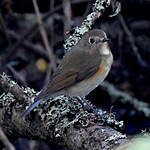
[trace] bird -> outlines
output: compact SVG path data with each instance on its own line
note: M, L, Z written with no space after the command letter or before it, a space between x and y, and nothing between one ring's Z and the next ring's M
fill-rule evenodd
M61 62L56 69L46 87L43 88L37 97L36 97L34 102L23 112L22 116L24 117L28 115L32 110L40 104L40 103L45 102L51 98L62 95L73 97L79 97L83 98L87 95L103 82L110 70L111 66L113 62L113 56L108 43L109 39L108 39L106 34L103 30L99 29L92 29L84 34L77 44L72 47L69 51L67 51L63 58Z

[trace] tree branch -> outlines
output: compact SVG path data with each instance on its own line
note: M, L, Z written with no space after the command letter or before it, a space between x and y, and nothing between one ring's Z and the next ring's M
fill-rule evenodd
M129 94L119 90L120 89L115 88L115 86L114 85L109 83L106 81L102 83L102 86L108 93L112 98L113 100L120 101L123 103L128 103L130 104L140 112L143 112L145 116L145 117L149 118L150 116L150 105L148 103L144 102L141 101L136 98L129 95Z
M6 135L4 133L2 129L0 127L0 140L5 146L7 150L15 150L15 148L12 144L8 139Z
M18 99L17 100L24 102L22 101L24 101L26 96L24 92L22 90L20 86L19 88L19 85L15 82L9 79L7 75L5 74L1 75L0 76L0 87L4 89L6 93L7 92L8 92L12 94L13 94L14 97Z
M51 62L51 64L54 71L56 68L56 59L51 46L49 44L47 34L43 25L42 18L41 17L37 3L37 1L36 0L32 0L33 2L33 4L37 18L37 20L39 27L40 33L42 37L43 42L47 51L49 58L49 59Z
M0 98L0 125L3 129L5 133L11 140L15 140L19 137L23 137L44 140L50 142L54 142L66 146L70 149L76 150L80 149L85 150L83 149L90 150L99 149L108 150L113 148L113 147L123 143L127 141L127 137L123 134L109 126L108 124L95 116L95 114L87 112L83 107L77 100L78 99L62 96L60 96L50 100L46 103L42 104L32 112L30 114L26 119L19 117L24 109L25 105L30 105L34 97L35 93L32 89L28 88L20 88L22 92L27 94L26 100L23 105L17 103L17 100L12 93L3 94Z

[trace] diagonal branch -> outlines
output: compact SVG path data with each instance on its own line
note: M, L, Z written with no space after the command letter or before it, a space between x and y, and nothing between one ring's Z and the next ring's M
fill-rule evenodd
M48 53L49 59L50 59L53 70L57 69L56 68L56 59L52 49L49 44L49 43L45 29L43 25L42 18L41 17L37 3L37 1L35 0L33 0L33 5L37 16L37 20L39 27L40 32L43 40L43 42Z
M144 60L142 58L137 47L135 43L135 40L134 36L129 29L122 15L120 14L119 13L118 17L122 27L123 27L124 30L127 36L128 36L129 42L135 55L136 56L139 63L142 67L147 68L148 68L148 66Z
M7 150L15 150L15 148L9 140L8 140L7 136L6 136L0 126L0 141L3 143Z
M81 38L84 33L88 31L92 28L92 26L97 19L101 16L102 16L105 11L108 7L111 7L111 4L114 3L113 6L113 10L114 14L111 14L110 17L112 17L116 15L120 12L120 8L121 6L119 2L114 0L110 1L112 0L96 0L96 1L93 6L93 10L92 13L91 13L85 18L80 27L76 27L74 30L74 33L71 35L70 36L65 42L64 47L66 51L71 49L72 46L76 45Z
M14 95L14 97L18 99L18 100L23 102L26 96L24 92L22 90L20 86L15 82L9 79L7 75L5 74L1 75L0 76L0 87L4 89L6 93L7 92L8 92Z
M115 86L114 85L109 83L105 81L105 82L102 83L102 87L106 90L111 97L112 97L113 101L116 100L121 101L123 103L128 103L132 105L133 105L134 108L140 112L143 112L145 116L145 117L149 118L150 116L150 105L148 103L144 102L141 101L136 98L129 95L129 94L119 90L120 89L115 88Z

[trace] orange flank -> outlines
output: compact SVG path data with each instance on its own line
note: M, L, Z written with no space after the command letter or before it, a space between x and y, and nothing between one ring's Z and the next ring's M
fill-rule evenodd
M91 77L90 78L90 79L96 81L94 80L105 76L107 73L106 65L104 64L100 64L98 71Z

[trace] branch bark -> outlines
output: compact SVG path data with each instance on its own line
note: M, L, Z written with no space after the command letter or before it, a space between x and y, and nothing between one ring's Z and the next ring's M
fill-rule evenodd
M96 117L95 114L87 112L77 100L78 99L62 96L57 97L41 105L37 108L25 119L20 117L21 113L25 109L26 105L30 105L36 92L29 88L20 88L22 91L22 93L26 93L27 97L23 104L18 104L18 100L14 96L10 90L10 93L4 94L0 97L0 125L5 133L11 140L15 140L20 137L25 138L39 139L45 141L52 142L66 146L70 149L77 150L81 149L85 150L109 150L113 148L118 145L125 143L127 140L126 136L110 126L107 121L111 119L111 114L108 118L105 114L106 121L103 120Z
M1 128L0 129L0 140L5 146L7 150L15 150L15 148L12 144L11 142L10 144L10 142L6 136Z

